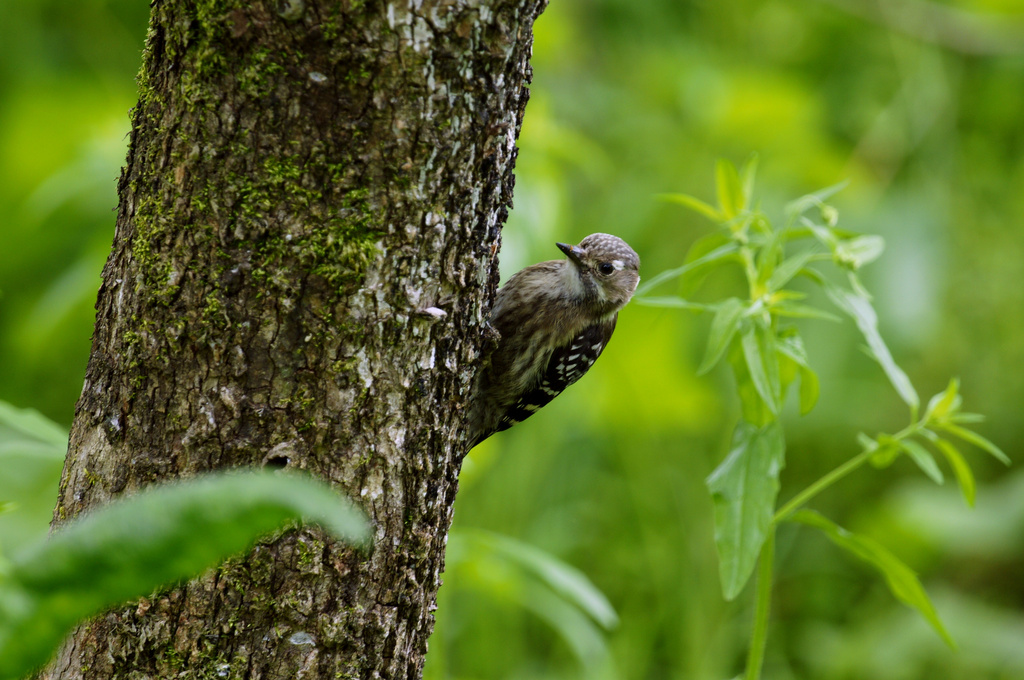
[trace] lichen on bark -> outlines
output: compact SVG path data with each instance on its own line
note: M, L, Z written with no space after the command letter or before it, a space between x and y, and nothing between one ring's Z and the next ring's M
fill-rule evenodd
M186 586L163 592L83 625L44 674L48 677L419 677L429 631L462 452L465 403L483 341L481 326L496 283L499 234L511 203L516 141L526 101L533 22L545 2L447 0L398 2L285 0L270 2L156 0L153 8L126 166L122 174L115 238L98 299L96 329L84 388L77 410L54 522L149 484L214 469L269 464L307 470L327 478L366 508L377 530L372 554L360 557L311 528L288 531Z

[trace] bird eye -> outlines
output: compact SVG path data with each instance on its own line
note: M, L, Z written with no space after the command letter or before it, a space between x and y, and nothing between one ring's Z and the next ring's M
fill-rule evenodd
M615 270L612 264L608 262L603 262L598 265L598 270L601 274L606 276L611 274Z

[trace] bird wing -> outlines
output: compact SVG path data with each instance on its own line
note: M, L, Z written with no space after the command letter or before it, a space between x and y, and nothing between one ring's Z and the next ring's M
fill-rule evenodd
M502 431L526 419L561 393L564 389L578 380L587 372L604 350L615 328L617 314L606 321L588 326L568 342L554 349L540 380L534 388L524 393L503 415L495 431Z

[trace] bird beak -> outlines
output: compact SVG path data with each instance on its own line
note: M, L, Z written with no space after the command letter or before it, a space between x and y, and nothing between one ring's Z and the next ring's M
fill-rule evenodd
M556 246L572 261L578 266L582 265L581 258L584 254L584 250L577 246L563 243L556 243Z

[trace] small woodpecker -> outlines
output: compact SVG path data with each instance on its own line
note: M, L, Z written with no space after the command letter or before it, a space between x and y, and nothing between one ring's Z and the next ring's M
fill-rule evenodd
M542 262L525 268L517 273L498 291L488 322L501 335L497 346L485 359L477 374L469 416L469 449L491 435L526 419L586 373L603 351L615 328L618 312L631 298L639 282L639 256L624 240L612 235L596 232L584 238L578 245L556 244L568 259Z

